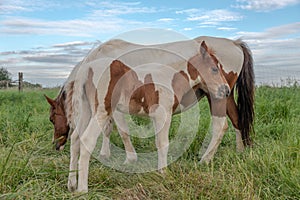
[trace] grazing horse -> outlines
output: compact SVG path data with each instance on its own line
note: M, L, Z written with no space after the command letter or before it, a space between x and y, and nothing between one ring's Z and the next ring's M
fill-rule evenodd
M199 43L205 41L208 47L214 51L214 55L218 62L218 64L229 85L232 92L225 102L215 101L212 102L212 100L208 92L196 87L191 90L183 96L180 106L181 110L178 110L174 113L179 113L193 106L197 102L194 97L195 93L198 101L205 96L207 97L210 105L211 113L213 117L212 124L217 123L218 117L224 118L227 115L230 119L236 132L236 143L237 151L243 151L245 146L252 146L250 135L253 128L254 110L254 82L253 61L250 49L248 48L246 44L240 40L235 41L223 38L201 36L193 40ZM85 60L88 62L99 58L108 57L119 58L126 61L131 56L123 56L145 47L142 45L135 44L125 41L116 39L104 43L90 53ZM104 157L109 157L110 153L109 146L109 132L108 135L103 135L104 139L100 154ZM182 55L189 56L190 52L184 48L180 50L174 48L174 46L170 44L165 44L163 48L170 52L176 52ZM214 131L219 133L213 135L217 141L221 141L224 131ZM238 94L237 104L234 99L234 87L236 87ZM209 161L212 157L203 156L201 161ZM225 123L224 130L227 129L227 120ZM224 107L222 113L220 107ZM218 145L216 142L214 150ZM148 59L144 57L141 59Z
M188 92L196 88L209 94L211 98L217 101L224 99L229 96L230 92L229 86L218 64L217 60L207 47L205 42L198 43L188 41L166 44L169 49L177 50L172 54L166 50L165 45L152 46L144 52L142 49L137 49L130 55L124 56L119 59L109 58L99 58L92 61L88 61L79 68L71 87L67 87L61 91L55 101L47 97L47 99L51 106L50 118L55 127L56 149L61 149L65 143L66 135L61 132L57 134L57 124L54 119L56 117L65 116L65 126L72 124L75 129L71 136L71 153L70 170L76 170L78 160L78 184L77 191L87 191L88 167L90 156L95 146L97 138L101 132L110 132L109 127L112 119L118 121L117 125L125 125L124 117L124 113L140 115L146 115L152 118L156 132L156 144L158 151L158 169L161 170L167 166L167 155L169 142L168 135L172 113L179 112L180 103ZM68 185L70 190L76 189L76 172L70 172ZM219 131L225 126L225 121L217 119L215 125L216 127L215 131ZM72 95L72 103L68 102L68 95ZM185 56L181 56L177 51L183 51ZM89 116L88 126L86 123L86 116ZM87 107L91 113L85 114ZM60 107L61 112L57 112L57 107ZM58 106L60 101L63 106ZM58 137L59 134L63 137ZM163 51L156 51L160 49Z

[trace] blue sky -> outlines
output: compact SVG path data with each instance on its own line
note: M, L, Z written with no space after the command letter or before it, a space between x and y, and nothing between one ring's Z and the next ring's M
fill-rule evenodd
M149 30L162 29L175 32L188 38L192 38L202 35L225 37L234 39L241 38L248 43L253 52L258 83L263 82L266 76L269 81L278 82L282 78L290 77L300 80L300 0L219 0L201 1L191 0L185 1L179 0L161 1L155 0L141 1L81 0L77 1L65 0L55 0L51 1L39 0L0 0L0 66L6 67L15 79L18 71L23 71L25 80L35 83L40 83L46 86L54 86L62 84L74 65L78 62L96 45L125 32L137 29ZM145 41L151 42L150 37L155 38L155 42L165 42L178 39L173 33L171 38L167 34L158 36L153 32L149 33L126 38L136 42Z

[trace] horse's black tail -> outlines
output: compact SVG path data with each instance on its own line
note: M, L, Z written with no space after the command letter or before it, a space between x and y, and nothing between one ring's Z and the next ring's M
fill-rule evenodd
M254 79L255 79L253 67L253 61L252 54L246 43L239 40L235 43L243 49L244 59L243 66L240 73L236 84L236 88L238 93L237 105L238 109L238 126L241 133L243 142L245 146L252 146L252 141L250 137L250 133L255 131L253 130L254 114L254 95L255 83Z

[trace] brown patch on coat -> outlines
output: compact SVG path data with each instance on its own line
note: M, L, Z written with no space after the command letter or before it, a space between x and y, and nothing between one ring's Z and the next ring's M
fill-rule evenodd
M129 99L129 113L133 114L137 114L143 109L145 113L149 114L152 110L156 108L152 106L159 103L159 96L158 91L155 91L155 86L153 82L151 74L147 74L144 78L144 84L139 80L137 75L135 71L127 66L119 60L116 60L111 63L110 68L110 73L111 79L109 83L108 90L105 99L105 109L109 115L111 114L120 99L121 95L125 95L125 99Z
M155 90L155 85L153 82L153 80L151 74L147 74L144 79L144 101L143 106L144 110L148 115L150 112L150 108L154 110L151 110L152 113L157 107L152 107L159 104L159 92Z
M233 89L238 78L238 74L233 72L233 71L228 72L230 73L226 73L223 69L223 67L221 63L219 63L220 67L221 70L231 90L232 89Z
M196 80L199 75L199 72L196 67L192 66L194 65L192 64L189 62L188 61L187 70L192 80Z
M227 114L231 121L233 126L237 129L239 129L238 124L238 109L236 104L234 100L234 94L233 91L227 99Z
M173 109L172 107L173 112L175 111L182 99L185 93L186 93L192 88L190 88L188 75L183 71L181 71L176 73L175 73L172 80L172 86L174 94L174 100Z
M147 74L144 78L144 82L141 86L134 90L131 97L130 96L130 101L129 110L131 114L138 113L143 107L144 112L148 114L152 112L156 109L159 102L159 95L158 91L155 90L155 85L153 82L152 76L151 74Z
M227 98L221 99L217 99L211 98L209 94L206 94L207 96L210 107L210 109L212 116L220 117L224 117L226 116L226 112L227 106L226 108L227 102Z
M104 98L105 109L109 115L110 114L112 113L112 109L115 108L116 104L118 101L120 97L121 93L121 87L119 86L124 86L123 82L127 82L124 79L129 76L132 76L131 82L137 82L135 81L139 79L138 78L136 74L132 72L132 70L120 61L119 60L115 60L111 63L110 68L110 80L107 93L105 99ZM118 86L118 87L115 86L118 82ZM118 81L122 81L122 83L119 82L119 84ZM126 75L126 76L123 75L127 74ZM114 92L114 97L113 95Z
M90 106L92 110L92 114L93 116L96 112L99 104L98 100L97 91L95 85L93 83L93 79L94 73L92 69L90 68L89 67L87 80L85 84L86 85L84 85L87 98L89 102Z
M73 97L74 89L74 83L76 82L72 81L71 82L67 84L66 89L67 93L65 102L66 106L66 113L69 125L71 122L73 110L72 97Z

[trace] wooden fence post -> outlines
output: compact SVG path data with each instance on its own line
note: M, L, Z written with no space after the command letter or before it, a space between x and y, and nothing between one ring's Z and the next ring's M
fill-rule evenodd
M19 87L18 85L19 92L22 92L23 90L23 73L21 72L18 73L19 79Z

